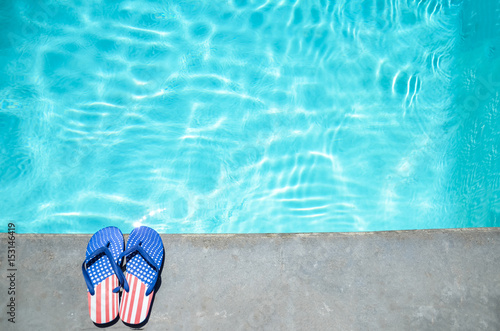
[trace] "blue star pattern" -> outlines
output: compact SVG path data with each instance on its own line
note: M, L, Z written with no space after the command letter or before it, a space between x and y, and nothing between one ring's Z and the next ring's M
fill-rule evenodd
M103 253L100 254L89 260L88 257L96 250L107 245L114 259L115 263L119 264L118 258L120 253L122 253L124 249L123 235L119 229L115 227L107 227L100 230L93 235L87 247L86 256L86 261L87 270L93 285L96 286L108 277L114 274L111 264L107 256Z
M154 230L148 227L143 226L133 229L127 242L127 247L132 247L140 243L140 245L149 255L153 260L158 268L160 269L163 258L163 244L160 235ZM157 272L137 251L127 256L127 272L137 277L148 286L151 286Z

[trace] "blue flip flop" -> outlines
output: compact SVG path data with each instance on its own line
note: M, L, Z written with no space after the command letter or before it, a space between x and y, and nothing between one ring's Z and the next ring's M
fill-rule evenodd
M99 324L105 324L111 322L118 316L119 310L119 290L124 281L124 275L120 268L121 260L120 254L124 251L124 241L122 233L117 227L106 227L95 233L91 238L88 244L86 252L86 258L82 265L82 271L88 290L88 296L89 312L92 322Z
M154 229L144 226L133 229L127 241L127 249L119 257L126 257L126 278L123 285L122 301L120 307L120 317L123 322L130 324L140 324L145 320L149 313L152 299L163 259L164 249L161 237Z

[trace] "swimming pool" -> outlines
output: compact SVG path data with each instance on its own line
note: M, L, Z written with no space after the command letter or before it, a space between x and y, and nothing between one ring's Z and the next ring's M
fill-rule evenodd
M301 1L220 0L214 1L126 1L114 6L102 1L52 1L42 6L36 1L11 1L1 9L0 210L2 223L15 222L18 233L91 233L106 225L117 225L125 232L142 223L164 233L211 233L359 231L498 226L500 221L499 101L500 97L500 6L498 1L325 1Z

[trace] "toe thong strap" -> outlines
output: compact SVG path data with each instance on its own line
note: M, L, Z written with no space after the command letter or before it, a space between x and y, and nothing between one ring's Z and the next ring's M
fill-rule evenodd
M125 256L125 257L135 252L138 252L153 268L156 272L152 281L151 286L149 286L146 292L146 295L149 295L153 290L155 286L158 277L159 271L160 268L147 252L141 247L141 243L138 244L127 249L122 253L121 253L119 257L121 258ZM124 279L123 287L125 291L129 292L129 287L128 283L126 279Z
M113 290L114 294L119 291L120 287L125 281L125 277L120 267L116 264L110 251L105 245L92 253L82 264L82 272L88 289L91 295L95 295L94 287L90 278L90 275L88 274L86 262L91 260L100 254L104 253L109 260L112 268L117 277L120 285Z

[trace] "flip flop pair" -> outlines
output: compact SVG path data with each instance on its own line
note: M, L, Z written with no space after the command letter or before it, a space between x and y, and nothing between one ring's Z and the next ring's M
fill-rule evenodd
M101 229L93 235L88 244L86 254L86 258L82 265L82 271L87 287L90 320L97 324L106 324L115 320L119 315L123 322L130 324L140 324L145 321L149 313L154 292L163 259L164 251L161 238L155 230L145 226L132 230L127 243L127 247L124 251L124 241L122 232L117 227L109 227ZM126 260L126 275L122 271L121 266L124 256ZM120 288L124 288L120 304Z

